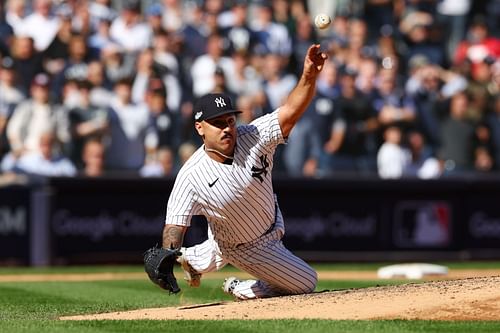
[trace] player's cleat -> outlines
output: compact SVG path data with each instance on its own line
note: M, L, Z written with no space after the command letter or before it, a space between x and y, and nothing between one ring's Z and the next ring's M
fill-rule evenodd
M241 280L240 280L235 277L229 277L225 279L225 280L222 288L225 293L230 294L234 296L234 294L233 292L236 286L241 283Z
M181 252L182 254L177 259L177 261L181 266L184 272L185 277L184 278L189 286L192 287L199 287L201 282L201 278L202 274L198 272L189 264L184 255L185 251L185 248L181 248Z

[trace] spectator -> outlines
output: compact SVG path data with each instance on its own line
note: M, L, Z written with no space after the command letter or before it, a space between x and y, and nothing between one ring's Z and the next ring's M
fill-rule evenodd
M298 18L297 19L295 28L293 28L294 33L292 36L292 43L293 47L292 52L292 62L295 76L299 76L302 71L303 65L302 60L306 54L307 50L309 46L317 41L317 40L310 15L305 15ZM277 3L286 3L286 1L278 0Z
M376 172L376 149L378 148L376 143L375 134L379 127L376 113L368 99L360 92L355 87L355 80L357 72L348 67L343 67L341 75L341 94L335 102L336 113L334 121L331 125L331 132L329 140L324 144L325 158L322 168L322 172L329 175L339 172L350 172L369 173Z
M201 96L212 91L215 87L214 76L215 71L218 66L223 69L229 80L233 77L234 69L234 63L232 59L223 55L223 39L221 35L217 34L209 36L207 43L206 54L200 56L195 59L191 68L191 75L193 83L193 94L197 97Z
M232 99L230 100L237 100L236 96L233 91L231 91L228 87L226 76L223 69L219 67L217 67L214 73L214 84L215 82L214 89L211 91L214 93L223 93L227 95Z
M154 61L153 54L152 50L148 48L141 51L137 58L135 70L135 74L132 85L132 101L137 104L144 103L145 99L146 92L149 80L154 76L158 77L160 74L154 72Z
M179 158L179 167L183 165L196 150L197 150L198 146L188 140L180 145L178 152Z
M99 107L107 108L109 105L113 95L111 91L107 88L112 84L106 81L103 64L99 61L94 60L89 63L87 67L87 79L91 85L90 98L92 105Z
M172 112L166 103L166 97L167 91L162 81L156 78L150 80L146 94L146 104L148 108L151 125L156 139L156 144L149 146L154 146L154 150L161 147L170 147L174 150L176 150L181 142L178 134L179 128L179 114L176 112Z
M12 28L15 35L19 35L21 32L21 26L25 17L26 11L26 0L6 0L5 17L6 21Z
M377 58L382 59L382 65L387 68L384 63L384 59L399 59L398 48L400 43L397 35L396 37L390 29L389 31L382 31L381 36L377 39L376 43L373 47L369 46L363 50L363 55L372 58L376 56Z
M369 98L375 98L377 91L376 87L377 79L377 75L379 70L378 65L375 59L370 57L362 58L359 64L359 73L356 79L356 88Z
M304 16L305 15L309 15L309 14L306 8L309 4L301 0L293 0L289 2L289 13L290 17L296 20L300 17ZM277 17L277 21L281 21L278 19Z
M111 37L110 30L112 19L109 17L103 17L98 20L96 24L96 28L94 33L88 38L88 42L89 51L94 58L100 58L102 50L112 46L118 43Z
M224 13L225 9L223 0L205 0L204 3L204 8L206 12L217 16L222 16Z
M409 162L403 171L403 177L426 179L438 178L441 174L441 167L439 161L434 156L431 149L426 145L424 136L419 131L411 130L407 135L408 147L411 157Z
M471 0L442 0L437 6L438 20L444 23L445 34L450 37L446 39L446 46L448 58L452 59L454 53L459 43L463 38L465 34L467 15L471 6Z
M379 177L383 179L396 179L401 178L410 161L410 152L402 146L402 132L400 128L394 125L390 125L383 130L384 141L377 152L377 168Z
M442 44L431 41L430 34L431 29L434 29L435 22L431 14L423 12L418 11L414 12L410 12L401 20L400 25L401 32L403 33L408 50L405 54L405 61L408 62L411 57L417 54L423 54L429 59L431 63L442 66L446 65L446 54Z
M497 94L496 98L494 102L492 110L486 117L486 124L490 130L491 136L492 145L495 170L500 172L500 94Z
M424 68L429 67L430 63L428 58L424 55L420 54L417 54L410 58L407 64L408 68L406 70L407 80L405 83L405 91L408 95L413 96L418 92L418 90L422 88L423 81L423 77L422 73ZM435 65L434 68L438 68Z
M111 5L111 0L92 0L88 6L88 10L90 17L91 22L92 30L98 30L98 26L101 21L108 21L110 22L119 15L117 12Z
M257 98L257 96L263 92L262 83L263 79L261 75L249 62L249 54L242 52L235 52L232 56L234 64L234 75L231 79L232 84L228 86L235 94L240 95L244 95L251 96Z
M39 148L40 149L28 152L19 158L14 169L18 172L42 176L48 176L52 177L57 176L72 176L76 175L76 169L69 159L60 154L58 148L55 134L50 131L41 134L40 137Z
M0 62L0 103L6 107L11 110L21 102L26 97L19 88L17 80L17 73L15 70L15 65L13 59L9 57L3 57Z
M206 28L205 21L205 13L200 5L194 5L191 11L191 18L187 20L185 25L181 29L178 34L181 40L183 46L181 62L185 65L182 67L189 68L194 59L203 55L207 49L207 41L210 31ZM167 27L164 28L168 31Z
M441 143L438 157L443 165L445 174L454 174L462 172L471 171L473 167L473 149L474 127L466 118L469 100L468 96L464 93L458 93L451 98L449 109L449 115L442 125L441 134Z
M8 152L8 153L2 156L0 162L0 174L4 173L11 174L15 174L15 169L14 171L19 156L15 156L12 152Z
M6 131L7 124L14 110L20 102L22 102L25 98L24 94L17 88L16 81L16 73L14 69L14 61L9 57L5 57L0 60L0 160L10 149Z
M42 52L46 50L54 39L59 29L60 23L60 19L52 13L52 0L34 0L33 4L34 12L26 17L21 24L16 27L15 32L19 36L30 36L34 41L35 48L38 52Z
M82 175L88 177L99 177L105 174L104 166L105 158L105 148L103 144L100 140L92 138L85 142L83 147L81 159L84 166L81 172Z
M471 97L470 109L471 113L469 114L470 118L479 121L483 119L491 104L494 100L495 96L499 94L500 81L495 83L494 72L494 62L492 58L487 58L484 60L476 64L476 71L474 76L471 81L469 81L466 91ZM497 78L498 80L498 73Z
M162 0L163 8L163 14L162 18L163 26L168 32L175 32L181 30L186 20L186 16L184 12L183 1L177 0Z
M180 84L175 76L169 73L166 68L154 62L154 55L152 49L145 49L139 53L136 65L136 74L134 78L132 89L132 99L135 104L144 103L144 100L149 80L153 78L160 78L165 86L168 93L165 97L169 109L176 113L179 110L182 96L181 95L181 89Z
M52 91L55 96L60 96L65 80L83 80L87 77L88 63L89 60L88 55L88 50L84 36L77 34L73 34L70 39L68 45L68 58L65 59L62 71L53 77Z
M237 115L237 120L238 124L248 124L256 118L260 113L256 105L255 99L250 96L242 95L237 98L236 103L236 108L242 112Z
M10 149L6 133L6 125L8 121L9 110L8 110L6 105L1 103L1 100L0 103L0 162L3 158L3 157Z
M487 22L489 27L490 27L490 33L494 36L499 36L500 34L500 24L498 21L498 17L500 17L500 2L492 0L488 1L487 1L485 13Z
M230 50L232 54L234 52L239 53L247 53L252 50L256 42L254 33L247 24L248 8L248 3L240 0L235 2L234 6L232 6L230 10L231 18L230 23L222 27L221 31L230 44Z
M69 44L72 37L72 12L64 12L59 15L60 21L59 28L55 37L43 53L44 61L44 70L51 75L57 75L62 71L66 63L65 59L69 58Z
M163 11L162 5L158 3L152 3L147 9L145 14L146 14L147 23L148 25L151 29L153 34L155 34L159 32L164 30L163 27L162 17Z
M470 72L473 79L475 78L478 68L478 64L482 63L486 58L490 57L494 59L498 58L500 55L500 39L489 35L488 27L483 17L476 16L473 21L468 30L466 39L460 42L457 48L453 59L455 65L466 65L470 62L471 66Z
M493 97L489 95L489 92L487 87L486 82L481 83L479 82L470 82L466 91L469 97L469 106L467 114L467 118L472 121L476 123L480 123L485 117L488 110L489 104Z
M159 177L172 176L174 173L175 160L175 156L172 150L168 147L160 147L150 159L146 161L145 165L141 168L139 174L143 177Z
M383 125L399 124L400 125L411 126L415 119L415 108L413 100L409 97L405 96L403 89L399 89L396 83L396 78L393 72L383 68L379 73L378 78L378 88L373 101L373 106L378 113L378 121Z
M69 110L68 114L71 139L69 155L73 163L81 170L84 165L82 160L84 143L93 138L98 139L102 141L107 132L109 125L108 114L107 110L96 106L92 104L90 96L91 86L89 81L78 81L78 93L79 105Z
M321 140L314 121L314 112L310 107L296 124L293 131L290 134L288 138L288 143L284 149L283 156L284 164L288 175L292 177L312 177L316 176L319 162L322 150Z
M331 61L327 60L325 63L324 68L320 75L317 85L317 94L321 95L330 99L336 99L340 94L340 89L338 81L338 73L336 65Z
M396 24L396 19L395 15L398 11L398 3L390 0L369 0L364 2L364 14L363 19L367 24L368 30L370 34L370 39L375 39L378 33L381 29L389 27L394 28ZM413 2L411 1L405 1L408 2Z
M325 37L325 42L327 42L329 50L336 50L347 45L349 40L348 36L349 32L349 21L347 17L343 15L340 15L335 17Z
M13 29L6 20L4 6L4 2L0 2L0 56L1 54L6 55L8 55L9 51L8 51L13 33Z
M330 140L332 129L331 127L334 122L336 114L334 105L334 101L340 96L340 89L338 81L337 69L335 65L332 61L326 60L323 69L318 79L317 84L316 96L311 103L311 107L313 108L315 125L319 136L322 147ZM325 154L322 148L321 156Z
M349 21L348 36L347 44L345 50L346 54L344 63L349 66L353 68L358 69L366 46L368 35L368 30L366 22L360 19L352 19Z
M110 107L110 144L106 151L106 169L117 170L121 170L129 172L137 172L144 164L146 153L146 148L145 143L147 133L150 130L148 109L143 105L138 105L133 103L131 97L131 79L122 79L116 83L114 90L115 94Z
M92 25L91 18L89 10L87 3L79 1L67 1L66 4L59 5L64 8L65 6L69 7L69 12L74 14L72 21L73 32L87 37L94 31Z
M446 116L446 108L441 105L450 97L464 90L467 85L467 80L455 72L445 70L435 65L430 64L428 60L425 56L414 56L410 62L410 76L406 83L406 90L408 95L414 98L417 116L415 125L424 136L426 142L432 147L435 153L438 148L440 140L440 124Z
M494 165L494 159L487 147L483 146L479 146L474 149L474 167L475 171L483 173L488 172L489 172L493 169Z
M257 7L255 13L255 18L250 23L250 27L255 33L257 42L263 46L267 53L274 53L286 57L290 56L292 49L291 37L285 25L279 23L273 22L272 7L267 1L260 1L256 3Z
M62 109L54 105L49 102L49 87L50 83L48 75L44 74L38 74L33 80L31 90L31 98L19 104L16 108L7 126L7 133L10 145L15 156L20 156L26 152L37 151L39 152L41 136L49 130L53 129L57 136L58 141L63 143L68 142L69 138L67 127L67 119Z
M276 54L270 54L265 55L264 74L263 72L264 81L263 88L266 95L268 106L269 104L269 110L274 110L284 103L284 100L291 91L297 82L297 78L292 74L286 72L283 56Z
M110 29L110 37L114 40L123 48L125 52L136 52L144 49L150 46L152 35L152 31L150 27L141 20L140 9L140 2L137 0L126 0L123 4L120 16L113 20Z
M273 15L273 21L286 27L290 36L294 35L297 30L298 20L304 18L309 17L309 22L311 22L309 15L304 12L299 15L297 12L292 13L292 1L284 0L271 0L271 3Z
M153 44L154 62L162 66L170 73L177 76L180 74L180 69L179 63L173 51L173 44L172 37L164 30L158 30L154 35Z
M13 38L11 53L12 58L14 61L14 67L18 75L20 87L24 95L28 95L30 90L31 83L35 75L43 71L41 54L34 49L33 39L30 37L18 37Z
M204 17L204 27L206 30L205 35L209 36L213 34L221 34L219 23L219 19L218 21L219 16L214 12L206 12L205 10ZM224 41L224 45L225 51L227 51L229 46L225 40Z
M114 44L110 44L105 48L101 50L101 60L104 66L105 78L113 85L118 81L132 76L134 72L134 68L136 57L134 54L125 52L118 46Z
M128 0L124 2L105 0L76 1L26 0L0 1L0 156L10 151L7 135L13 111L33 100L31 83L38 73L49 72L52 85L48 104L52 110L61 99L66 110L83 106L77 82L85 78L91 82L89 106L106 110L115 99L114 83L130 77L134 77L133 102L146 103L151 128L144 137L147 145L157 148L167 145L174 150L184 142L199 142L199 137L193 130L192 99L204 93L215 90L233 94L233 99L244 112L237 121L247 122L271 109L281 98L289 83L298 79L295 71L300 65L294 59L303 52L301 45L317 39L333 55L318 78L316 95L311 104L311 118L315 124L316 133L294 133L296 137L308 138L317 134L323 147L317 175L332 174L333 160L339 169L344 156L358 166L352 172L362 169L376 171L375 153L382 138L376 130L379 121L388 125L406 125L403 130L410 130L408 148L426 161L454 147L454 154L466 154L469 161L467 170L491 173L500 170L495 104L500 87L498 58L499 52L497 1L476 2L468 1L351 1L323 2L296 0L242 1L225 2L221 0L197 1L162 0L158 1ZM473 127L472 140L466 147L451 142L450 128L460 127L449 116L451 98L464 92L467 96L465 122ZM355 97L350 101L341 90L336 66L355 69ZM80 147L84 140L62 134L68 112L60 110L55 117L61 125L55 129L66 150L75 140ZM166 87L164 111L152 110L152 104L160 105L160 95L149 90L148 83L158 77ZM329 29L317 30L311 27L312 17L319 12L330 13L334 19ZM360 110L366 101L377 104L380 118L374 122ZM420 131L425 146L423 154L411 146L410 137L416 137L414 130ZM278 172L280 162L302 160L289 152L278 150L276 159ZM403 176L414 177L425 163L413 155L413 163ZM173 119L174 134L168 134L173 128L164 126L166 113ZM352 123L359 123L348 131L340 128ZM448 168L453 168L450 157L448 164L441 160ZM16 161L13 153L5 161ZM433 177L441 171L431 168ZM29 130L24 136L33 136ZM107 149L109 142L102 142Z

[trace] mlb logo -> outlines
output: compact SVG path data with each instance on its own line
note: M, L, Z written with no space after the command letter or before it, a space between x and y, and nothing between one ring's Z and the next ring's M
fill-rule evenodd
M394 243L397 247L404 248L446 247L451 244L451 212L450 203L443 201L404 201L396 203L394 214L393 235Z

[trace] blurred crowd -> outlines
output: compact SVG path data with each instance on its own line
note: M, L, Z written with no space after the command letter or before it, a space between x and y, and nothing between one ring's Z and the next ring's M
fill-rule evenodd
M466 173L491 173L500 171L500 1L440 0L366 0L362 1L270 0L148 0L111 1L107 0L7 0L0 2L0 171L5 174L30 174L46 176L98 176L120 174L154 177L173 176L201 143L193 125L192 104L202 95L211 92L226 92L241 112L237 122L244 124L279 107L298 81L305 52L312 43L319 43L330 56L318 81L316 97L288 139L288 144L280 147L275 158L275 172L292 177L327 177L344 174L377 175L383 178L412 177L426 179ZM334 19L329 28L319 31L312 23L315 15L324 12Z

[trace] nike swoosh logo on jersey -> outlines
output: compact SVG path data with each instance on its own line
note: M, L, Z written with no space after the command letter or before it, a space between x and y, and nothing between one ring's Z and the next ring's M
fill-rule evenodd
M219 179L218 177L216 180L211 183L207 184L210 186L208 187L213 187L215 184Z

